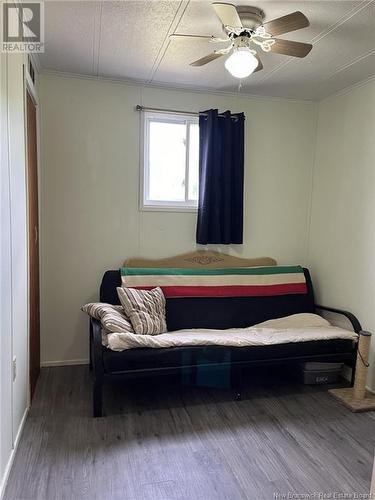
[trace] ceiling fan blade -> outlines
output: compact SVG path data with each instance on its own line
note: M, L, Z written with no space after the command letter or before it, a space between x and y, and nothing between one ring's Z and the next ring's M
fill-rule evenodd
M259 71L263 69L263 65L258 55L256 54L255 56L258 60L258 65L254 71L254 73Z
M312 48L311 44L287 40L279 39L275 39L275 43L271 47L271 52L290 56L295 57L303 58L310 52Z
M299 11L295 12L265 23L263 25L266 30L266 32L276 36L286 33L304 28L310 25L309 21L305 15Z
M215 38L211 35L204 35L186 34L179 34L175 33L168 36L170 37L168 38L173 39L189 38L204 39L210 39L208 40Z
M195 61L189 64L192 66L198 67L207 64L220 57L224 54L220 53L213 52L213 53L207 55L202 58Z
M224 3L218 2L214 2L212 5L217 15L221 21L224 26L242 27L242 23L235 6L231 4Z

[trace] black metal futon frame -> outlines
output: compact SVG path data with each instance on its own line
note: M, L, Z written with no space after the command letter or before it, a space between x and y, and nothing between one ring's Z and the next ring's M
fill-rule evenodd
M232 386L237 399L241 399L241 389L242 369L247 366L256 365L270 365L312 361L343 362L352 368L352 384L354 379L357 349L357 342L343 339L302 342L264 346L240 347L209 346L205 347L139 348L118 352L112 351L102 345L101 326L100 321L90 318L90 368L93 374L93 417L102 417L102 397L104 380L113 377L135 377L161 373L179 373L182 368L194 370L204 355L205 367L212 368L223 365L223 353L229 355L225 358L230 360ZM259 297L182 298L166 300L166 312L168 331L190 328L242 328L268 320L299 313L317 313L327 311L344 316L349 320L354 331L360 333L361 326L357 318L350 312L315 304L312 284L309 271L304 269L308 290L308 294ZM100 289L100 301L113 304L119 304L116 287L121 286L120 270L111 270L104 273Z

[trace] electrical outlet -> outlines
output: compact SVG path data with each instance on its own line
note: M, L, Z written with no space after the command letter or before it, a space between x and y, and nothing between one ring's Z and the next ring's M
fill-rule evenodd
M12 361L12 368L13 382L15 381L17 374L17 361L15 356Z

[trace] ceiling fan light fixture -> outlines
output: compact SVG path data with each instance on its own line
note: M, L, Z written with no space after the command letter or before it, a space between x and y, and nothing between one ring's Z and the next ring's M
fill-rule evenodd
M245 47L239 47L226 59L225 63L225 67L229 73L233 76L237 78L245 78L254 72L257 67L260 61L256 58L251 50Z

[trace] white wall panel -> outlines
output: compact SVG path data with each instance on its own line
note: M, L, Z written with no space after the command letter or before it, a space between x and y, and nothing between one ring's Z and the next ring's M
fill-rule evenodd
M0 496L3 481L8 462L12 449L12 387L11 370L12 336L11 287L11 237L10 214L9 170L8 151L8 124L7 101L7 55L1 52L0 57L0 143L1 163L0 176L1 174L0 211L1 244L0 251L1 262L0 311L0 341L1 345L0 354L0 478Z
M342 95L332 97L320 103L315 164L309 260L313 275L318 302L350 310L358 316L364 328L375 332L375 283L374 279L375 267L375 144L374 140L375 124L375 81ZM375 337L373 338L368 383L375 390L375 370L373 364L375 356Z
M24 100L23 55L17 54L6 55L0 54L0 88L1 92L0 109L1 115L0 119L1 127L0 139L1 153L1 261L0 316L1 323L0 338L0 497L3 490L12 459L16 440L22 428L23 418L28 406L28 286L27 272L26 177L24 117ZM16 359L16 376L13 381L12 361Z
M13 427L16 432L20 424L27 405L28 391L27 379L28 357L28 284L27 261L27 213L26 180L24 102L23 54L12 54L8 59L8 108L9 140L10 188L11 228L12 276L12 329L13 333L12 358L16 358L17 374L13 384Z

